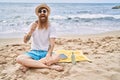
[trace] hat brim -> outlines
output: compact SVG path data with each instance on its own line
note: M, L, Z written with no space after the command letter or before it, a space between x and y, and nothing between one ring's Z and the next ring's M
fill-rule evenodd
M48 11L48 15L50 15L50 8L45 4L40 4L42 5L38 5L35 10L36 15L39 16L39 13L38 12L40 8L46 8Z

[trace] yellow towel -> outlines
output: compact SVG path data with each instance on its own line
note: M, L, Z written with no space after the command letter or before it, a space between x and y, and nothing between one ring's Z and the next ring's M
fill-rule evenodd
M91 61L84 55L83 54L82 50L58 50L56 51L55 52L55 53L60 54L64 54L69 58L65 59L62 59L58 62L71 62L71 56L73 52L75 56L75 60L78 61Z

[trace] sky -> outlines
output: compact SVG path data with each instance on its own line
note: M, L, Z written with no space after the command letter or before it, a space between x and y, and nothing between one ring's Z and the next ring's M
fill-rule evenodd
M120 3L120 0L0 0L0 2L19 2L32 3Z

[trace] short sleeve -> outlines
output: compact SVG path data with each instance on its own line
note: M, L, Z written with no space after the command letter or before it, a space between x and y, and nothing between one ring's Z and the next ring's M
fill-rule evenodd
M56 30L55 27L51 26L50 29L50 38L57 38Z

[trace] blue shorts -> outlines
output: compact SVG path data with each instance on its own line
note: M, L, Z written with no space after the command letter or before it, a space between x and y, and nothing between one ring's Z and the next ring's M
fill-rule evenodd
M41 50L32 50L28 52L25 54L29 56L33 59L36 60L40 60L40 59L45 57L47 53L47 51Z

